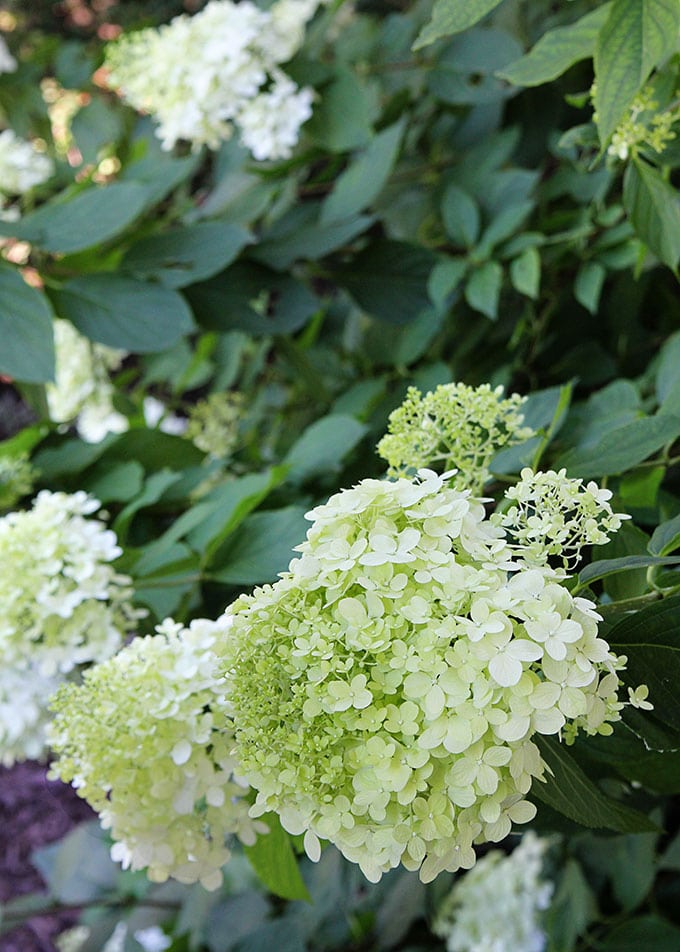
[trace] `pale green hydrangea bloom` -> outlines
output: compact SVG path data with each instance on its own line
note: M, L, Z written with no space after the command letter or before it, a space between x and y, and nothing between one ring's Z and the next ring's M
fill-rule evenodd
M583 480L566 477L566 470L537 472L525 467L518 482L504 493L512 506L506 511L495 514L491 520L501 526L526 562L541 565L546 563L549 557L560 559L565 569L571 569L579 562L581 550L587 545L604 545L630 516L613 512L609 501L612 497L612 491L601 488L593 481L583 484Z
M414 480L365 480L307 514L313 523L296 559L279 581L238 599L227 611L235 626L225 645L224 670L231 683L237 756L247 779L258 792L252 815L276 810L289 833L304 833L308 855L318 857L318 837L331 841L373 881L400 862L429 882L441 871L472 867L476 859L472 843L504 839L513 824L531 820L536 808L523 798L545 769L532 734L608 733L619 714L617 670L622 663L598 634L598 616L591 601L572 597L551 568L515 562L502 530L487 519L482 503L425 469Z
M542 862L548 843L529 832L523 836L521 844L508 855L499 850L492 850L479 860L476 867L456 880L450 893L439 908L433 926L434 933L445 939L447 952L543 952L546 945L546 936L541 923L541 913L549 907L554 886L542 877Z
M111 564L121 553L115 534L93 515L99 508L99 502L83 492L70 494L41 491L28 511L12 512L0 518L0 645L4 668L0 677L0 761L6 765L27 757L36 758L43 755L47 700L57 685L80 666L108 658L120 647L124 634L142 613L131 608L130 578L117 573Z
M75 423L79 434L86 442L98 443L109 433L120 433L126 431L129 425L127 418L113 407L114 387L110 377L110 372L117 369L126 355L123 351L92 342L80 334L69 321L58 319L54 321L56 365L55 382L46 384L46 395L50 418L57 423Z
M244 403L243 394L236 392L216 392L197 402L189 411L189 419L184 435L203 451L218 459L229 457L239 445L239 423L243 413Z
M215 649L228 633L230 620L194 620L187 629L169 619L158 626L156 635L136 639L111 659L86 671L82 686L64 685L52 703L56 714L50 729L50 744L59 758L52 766L51 775L71 783L99 814L102 825L113 837L112 857L133 869L146 868L150 879L159 883L171 876L183 883L199 882L207 889L218 888L222 880L221 868L230 856L227 840L232 833L251 845L264 826L248 817L247 786L234 777L233 730L225 680L220 672Z
M488 467L495 454L503 447L523 442L534 435L534 430L524 426L521 408L526 399L516 394L504 399L502 387L493 388L487 384L474 388L461 383L452 383L439 386L424 396L416 387L409 387L404 403L390 414L387 434L379 442L377 451L389 464L389 474L393 476L406 475L424 467L442 471L457 469L451 484L462 489L467 488L476 493L481 492L490 475Z
M215 148L230 137L237 128L243 143L257 160L288 158L297 142L301 125L312 115L312 89L300 89L278 66L291 58L304 41L305 27L319 5L319 0L278 0L265 12L248 0L236 4L228 0L212 0L203 10L190 17L182 14L158 29L145 29L126 36L108 47L106 57L110 85L118 87L132 106L153 114L164 149L170 149L181 139Z
M20 498L31 494L37 475L26 454L13 457L0 456L0 511L12 508Z

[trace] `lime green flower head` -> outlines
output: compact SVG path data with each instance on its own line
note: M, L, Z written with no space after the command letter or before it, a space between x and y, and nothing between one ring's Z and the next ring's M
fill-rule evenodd
M244 397L239 393L220 392L211 394L208 398L199 401L189 410L189 420L185 435L188 439L192 440L197 447L211 456L219 459L229 457L237 448L239 440L239 423L243 415Z
M378 444L377 451L389 464L389 475L395 476L412 474L420 468L427 467L441 472L456 469L452 484L459 488L468 488L480 494L490 475L488 467L493 457L502 447L522 442L534 435L533 430L524 426L520 409L525 399L516 394L503 399L503 388L484 384L474 389L459 382L439 386L424 396L416 387L410 387L405 400L389 417L388 432Z
M231 684L237 756L245 777L258 792L252 815L277 811L287 831L304 834L307 853L317 858L320 838L330 840L373 881L400 863L428 882L441 872L475 864L474 842L501 840L515 823L530 821L536 809L523 798L545 769L532 735L564 732L611 733L610 721L619 719L617 659L597 633L598 617L591 602L570 595L551 568L514 562L502 529L490 523L480 502L433 472L422 469L415 479L365 480L307 514L313 524L282 579L237 600L227 612L234 626L224 645L224 672Z
M194 620L187 629L169 619L157 628L158 634L136 639L111 659L86 671L82 685L63 686L52 703L56 715L50 729L51 746L58 758L52 766L51 775L71 783L100 815L101 823L113 835L112 857L133 869L147 868L150 880L161 882L172 876L185 884L200 881L208 889L218 888L222 880L221 868L230 857L227 839L232 833L253 844L257 831L267 829L248 817L247 787L234 776L232 725L224 678L218 673L215 646L228 630L230 621Z

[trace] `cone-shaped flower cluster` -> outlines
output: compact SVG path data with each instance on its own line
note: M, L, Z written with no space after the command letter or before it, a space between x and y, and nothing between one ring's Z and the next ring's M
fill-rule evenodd
M222 879L220 870L230 855L226 838L233 833L249 844L264 827L248 817L247 787L234 779L233 734L224 678L219 674L215 647L228 632L229 620L214 621L196 620L186 629L168 619L157 630L159 634L136 639L113 658L86 671L83 686L63 686L53 703L57 713L50 730L51 745L60 758L53 767L53 775L71 782L100 815L102 826L110 829L115 842L111 855L133 869L147 868L150 879L161 882L171 876L185 883L201 882L208 889L218 888Z
M16 760L43 754L47 699L61 681L79 666L107 659L119 648L125 632L139 615L130 605L130 579L115 572L110 563L122 553L114 533L92 515L99 509L99 502L82 492L70 495L43 491L37 495L31 510L9 513L0 519L0 649L4 663L0 677L0 761L7 766Z
M482 504L467 492L447 487L445 478L425 469L413 480L365 480L309 513L313 524L290 569L278 582L242 597L228 610L235 624L225 647L224 672L231 682L237 754L245 777L259 793L252 814L275 810L290 833L306 832L306 849L313 858L318 852L318 837L331 841L373 881L399 862L431 881L439 872L474 865L473 842L501 840L513 824L531 820L536 809L523 798L545 767L531 736L583 729L589 733L612 731L608 722L619 718L617 659L597 633L598 616L589 600L572 597L551 568L515 562L502 530L489 523Z
M106 60L110 81L134 107L151 113L159 124L158 133L166 150L181 139L215 148L238 128L242 142L257 160L287 158L298 140L300 126L311 116L312 90L299 88L278 66L291 58L304 40L305 26L318 6L318 0L278 0L266 13L250 1L214 0L193 17L181 15L159 29L146 29L126 36L109 47Z

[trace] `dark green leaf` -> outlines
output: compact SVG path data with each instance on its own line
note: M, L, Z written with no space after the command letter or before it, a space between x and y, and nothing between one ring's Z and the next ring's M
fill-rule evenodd
M624 179L624 205L638 236L658 258L672 269L676 269L680 256L680 195L661 175L657 170L641 159L636 159L627 167Z
M422 29L412 49L417 50L432 43L436 40L446 36L464 31L475 24L500 4L502 0L437 0L434 7L431 21Z
M552 81L561 75L575 63L593 55L598 33L608 16L611 8L611 3L606 3L582 17L574 23L548 30L525 56L510 65L499 70L498 75L517 86L536 86Z
M626 668L620 675L626 684L635 687L640 684L646 684L649 689L649 701L654 704L654 716L676 730L680 730L680 694L677 687L680 682L680 596L673 596L655 603L633 614L625 617L608 632L607 638L612 649L629 657Z
M430 303L427 287L428 277L436 259L433 254L424 247L389 240L378 240L373 242L345 267L336 271L334 277L352 296L360 307L370 315L387 323L404 324L416 318Z
M458 245L462 247L471 248L475 243L478 237L480 228L480 212L476 202L470 195L455 185L451 185L445 191L441 204L442 218L449 238Z
M680 434L680 419L669 415L658 415L634 420L607 433L592 447L572 450L560 457L556 464L557 468L565 467L571 476L576 476L587 479L594 477L620 473L637 465L665 445L674 441Z
M558 881L556 891L547 911L545 920L548 934L550 938L550 952L573 952L578 938L597 915L597 906L594 895L580 866L574 859L567 859Z
M298 864L291 844L290 837L282 828L278 818L275 814L267 814L262 818L269 828L270 833L257 836L254 846L245 846L244 851L262 883L274 894L289 900L309 900L309 894L300 874Z
M656 565L670 565L680 563L680 558L658 558L654 556L635 555L618 558L598 561L590 564L579 573L579 584L584 585L618 572L631 570Z
M284 509L254 513L246 519L238 530L215 555L216 569L211 572L211 578L215 581L239 585L253 585L274 581L279 573L286 571L291 560L295 555L293 548L304 540L309 524L304 517L306 508L297 506L290 506Z
M180 338L194 329L192 314L184 299L178 292L155 284L113 274L93 274L71 279L53 294L56 308L61 317L69 319L86 337L112 347L139 353L157 352L168 349Z
M372 203L381 192L389 177L396 161L405 127L405 122L399 122L383 130L374 137L366 148L338 178L332 192L323 204L319 223L323 226L351 218Z
M251 257L279 271L287 271L297 259L317 260L342 247L367 230L374 220L370 216L356 214L341 220L334 219L324 224L318 220L320 209L320 203L309 203L294 206L288 214L278 221L251 253Z
M53 317L48 300L42 292L26 283L18 272L7 267L0 267L0 336L2 343L0 350L0 372L18 380L30 383L41 383L54 379L55 361L52 323Z
M489 261L474 269L470 274L465 287L465 298L470 307L493 320L497 318L499 298L503 280L503 268L497 261Z
M625 921L617 926L608 933L598 945L602 952L648 952L680 952L680 928L670 922L655 915L647 915Z
M93 98L90 102L78 110L72 120L70 130L73 136L77 147L85 163L93 163L97 161L101 149L105 146L115 143L123 133L123 123L122 114L101 98Z
M534 781L531 790L532 795L575 822L587 827L608 829L620 832L643 832L656 830L656 826L644 814L608 797L590 780L564 746L553 738L535 736L542 757L551 769L552 774L548 775L545 783Z
M324 88L321 100L318 104L311 119L305 126L305 133L322 146L333 152L342 152L369 145L372 134L372 124L379 110L374 90L357 76L353 70L341 68L333 82Z
M498 244L515 235L533 208L534 204L531 200L519 202L513 202L501 208L484 231L478 243L478 254L489 255Z
M513 260L510 266L510 277L514 288L520 293L534 300L538 297L540 282L541 261L539 251L534 247L528 247L521 255Z
M461 258L449 258L439 261L431 271L428 281L428 292L433 304L438 308L442 308L448 297L458 286L467 272L469 265L467 259Z
M680 514L672 519L666 521L662 523L655 529L649 542L649 550L653 555L664 556L680 547Z
M47 883L52 896L61 902L77 904L89 902L114 888L118 877L118 869L110 858L109 847L97 821L92 821L72 829L61 841L42 847L32 854L31 861L38 869Z
M574 293L576 300L592 314L597 312L602 289L606 275L604 267L598 261L588 261L581 266L576 276L574 287Z
M70 254L95 246L120 234L138 217L149 202L149 191L144 185L137 183L118 183L90 188L67 201L53 202L44 205L37 211L14 223L0 222L0 233L17 236L30 242L45 251L53 253Z
M343 458L355 447L365 434L367 427L352 417L338 414L332 414L317 420L309 426L293 445L282 463L289 468L286 479L298 483L321 473L337 471Z
M225 222L209 221L149 236L134 244L123 258L120 269L142 279L152 278L166 287L177 289L206 279L225 268L234 261L242 249L253 240L247 229Z
M596 43L594 61L596 83L595 102L598 130L602 146L606 145L638 91L656 65L675 47L680 26L680 6L676 0L614 0L607 19L600 31Z

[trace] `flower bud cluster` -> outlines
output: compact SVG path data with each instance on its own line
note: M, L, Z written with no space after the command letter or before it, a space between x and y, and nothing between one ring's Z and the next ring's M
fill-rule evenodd
M129 425L126 417L113 408L114 389L109 373L118 368L125 356L125 352L92 342L81 335L69 321L56 319L54 323L56 362L55 382L46 384L46 394L50 418L56 423L70 423L75 421L79 435L87 442L98 443L109 433L118 433L126 431Z
M601 545L607 543L611 534L617 531L629 516L613 512L609 501L612 497L612 491L601 488L592 480L583 486L583 480L566 477L566 470L537 472L525 467L518 482L507 489L505 494L511 505L509 509L492 517L494 522L502 527L525 561L532 564L543 565L551 557L561 560L564 569L571 569L579 562L581 550L588 545Z
M288 158L298 139L300 126L311 116L312 90L299 88L278 65L292 58L304 39L305 25L318 7L318 0L277 0L266 13L250 1L212 0L203 10L191 17L182 14L158 29L146 29L126 36L109 47L106 58L110 84L119 89L130 104L153 115L159 124L158 134L165 149L171 149L178 140L187 140L197 147L203 144L215 149L238 129L243 143L257 160Z
M250 845L266 827L248 817L247 786L234 777L233 730L225 680L221 675L215 651L220 641L228 634L229 619L213 622L198 618L187 629L169 619L157 627L157 635L137 638L111 659L86 671L82 686L64 685L52 703L56 714L50 729L51 746L60 757L52 768L52 775L71 782L99 814L103 827L112 830L112 857L133 869L147 868L150 879L161 883L171 876L184 883L200 882L206 889L216 889L222 881L221 868L230 856L227 839L231 833Z
M410 474L423 467L443 471L457 469L451 483L458 488L470 488L475 494L481 492L490 475L488 467L494 455L503 447L523 442L534 435L534 430L524 426L520 409L526 399L516 394L504 399L502 387L492 388L487 384L474 388L461 383L453 383L439 386L424 396L416 387L410 387L404 401L389 417L388 432L377 445L378 454L389 463L389 475L396 476Z
M597 633L598 616L591 601L572 597L549 566L529 566L515 559L501 529L487 520L483 505L468 492L446 486L445 478L423 469L415 479L365 480L307 514L314 524L282 579L237 600L227 611L235 624L224 646L224 671L231 683L237 755L244 775L258 792L252 815L276 810L289 833L305 833L305 847L312 858L318 857L318 838L330 840L373 881L400 863L430 882L440 871L471 867L476 861L472 843L504 839L513 824L531 820L536 808L524 798L545 769L533 734L611 733L610 721L619 719L617 659Z
M655 98L653 87L647 84L635 97L629 107L628 112L613 133L607 154L622 161L626 161L630 156L635 157L641 149L650 149L657 153L662 153L665 149L676 137L676 131L673 127L680 118L680 106L676 103L664 110L660 110L660 104Z
M110 563L122 553L114 533L93 516L100 504L83 492L70 494L41 491L30 510L9 513L0 519L0 645L4 662L0 676L0 761L6 766L21 758L42 756L47 700L57 685L80 666L108 658L119 648L125 632L139 615L130 605L130 578L117 574Z
M239 422L243 414L245 403L243 394L236 392L216 392L197 402L189 411L189 419L185 434L200 449L215 458L222 459L230 456L237 447L239 439Z
M549 907L554 888L553 883L542 879L542 862L548 843L529 831L523 836L520 844L508 855L499 850L492 850L479 860L475 868L456 880L450 893L439 908L433 924L434 933L446 940L446 952L544 952L547 938L541 924L541 913Z

